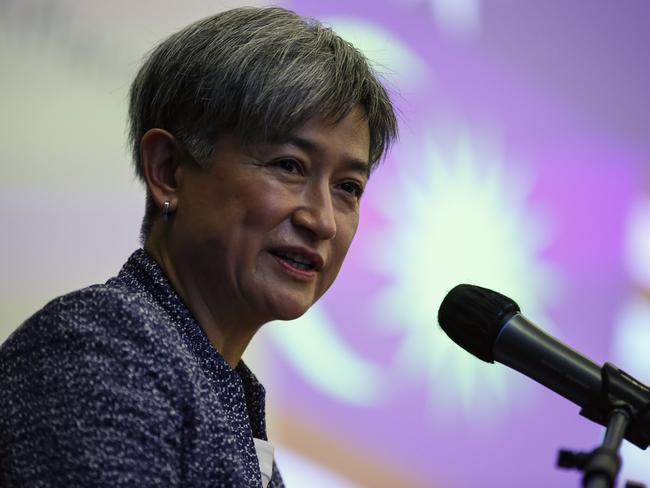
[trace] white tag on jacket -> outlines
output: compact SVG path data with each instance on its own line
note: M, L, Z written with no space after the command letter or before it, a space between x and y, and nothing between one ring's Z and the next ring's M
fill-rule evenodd
M273 445L266 441L254 437L254 444L260 467L262 478L262 484L263 488L267 488L272 476L274 457L274 449Z

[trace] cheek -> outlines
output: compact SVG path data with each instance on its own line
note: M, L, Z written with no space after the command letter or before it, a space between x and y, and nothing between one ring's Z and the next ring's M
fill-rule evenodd
M250 188L245 193L241 195L240 203L245 210L244 221L245 226L251 228L265 228L270 229L277 226L283 221L288 219L294 206L293 197L287 190L268 184L267 185L261 184Z
M358 224L358 216L355 215L353 218L346 218L337 224L337 233L334 244L333 249L339 267L341 266L353 240L357 230Z
M347 221L342 226L340 222L337 226L337 235L331 243L331 265L326 275L324 275L323 290L322 288L319 294L320 297L332 285L339 273L341 267L344 261L357 229L358 218L351 222Z

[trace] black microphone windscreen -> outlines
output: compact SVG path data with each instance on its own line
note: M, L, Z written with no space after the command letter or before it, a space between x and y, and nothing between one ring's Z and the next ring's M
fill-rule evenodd
M507 321L520 311L519 306L511 299L492 290L473 285L461 284L453 288L442 301L438 314L438 320L441 327L453 341L467 351L481 359L490 363L494 362L493 347L500 330Z

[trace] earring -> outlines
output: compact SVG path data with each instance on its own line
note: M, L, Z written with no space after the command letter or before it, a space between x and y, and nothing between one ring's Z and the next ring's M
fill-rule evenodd
M171 214L171 205L169 201L165 201L163 205L162 213L163 215L163 220L168 221Z

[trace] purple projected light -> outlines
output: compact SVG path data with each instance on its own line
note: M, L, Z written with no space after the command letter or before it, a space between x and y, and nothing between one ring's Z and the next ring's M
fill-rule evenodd
M575 405L499 366L482 365L472 357L454 364L433 354L448 348L436 334L434 289L463 276L443 264L459 258L444 246L451 236L467 232L464 203L475 204L484 192L502 213L486 213L484 239L456 252L468 260L499 239L507 221L512 236L493 256L507 256L487 270L517 266L508 273L519 278L515 283L493 273L486 278L515 288L501 291L515 298L531 296L520 303L523 312L544 327L557 327L553 334L600 363L608 359L611 328L628 282L621 260L623 217L643 184L642 148L607 132L613 126L593 114L611 115L610 108L588 110L571 102L577 80L572 78L564 94L561 72L545 79L539 72L539 63L562 66L598 58L598 53L566 51L572 59L563 58L562 32L535 43L536 59L527 59L514 34L553 23L562 13L546 7L544 15L535 19L517 10L483 5L484 29L473 42L443 38L427 2L336 2L287 4L302 15L358 22L360 32L371 25L404 43L415 59L425 62L429 78L405 80L394 72L402 114L402 140L385 165L372 178L364 200L360 230L338 282L320 305L327 324L351 354L368 366L369 375L382 374L382 396L366 403L353 405L322 390L281 353L276 354L275 395L286 414L303 418L322 431L420 478L435 486L576 486L579 475L558 471L554 466L557 449L566 446L592 448L599 441L602 429L579 417ZM431 263L442 263L424 278L418 275L403 293L403 305L383 314L386 291L400 283L395 273L418 267L426 268ZM580 26L564 24L588 39L604 35L595 28L613 13L594 8L592 22ZM421 231L446 216L430 202L457 202L446 211L458 225L437 234ZM409 249L409 240L430 254L396 254L377 266L377 248ZM431 330L431 340L414 341L408 356L404 354L413 321ZM338 375L336 351L321 349L312 352ZM627 86L624 75L617 86L601 86L603 96ZM413 304L429 294L429 308L420 313ZM457 177L444 185L430 175ZM507 257L527 250L530 254L518 261ZM397 217L387 218L386 207L394 209ZM477 185L459 185L460 176ZM460 391L447 395L439 393L455 387ZM640 104L648 95L636 92ZM633 113L630 124L640 120ZM419 200L422 207L408 207Z

